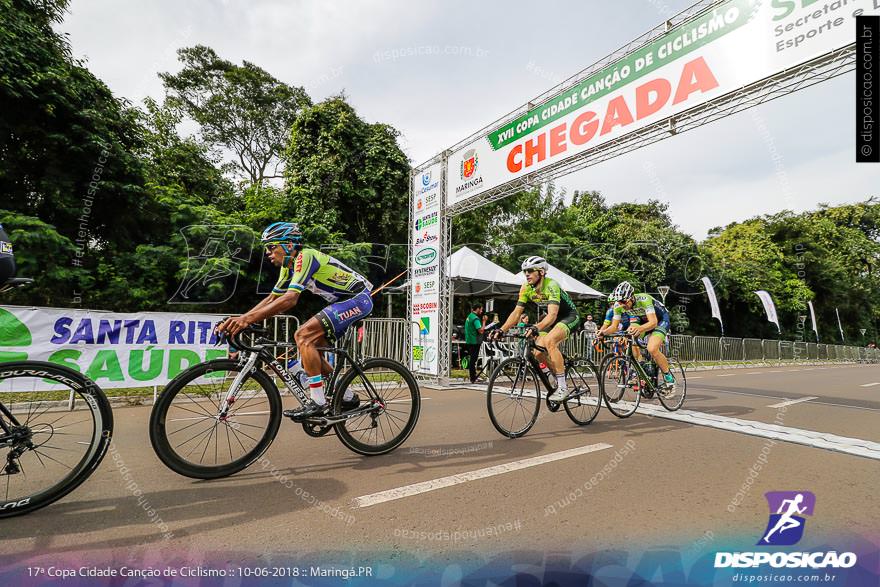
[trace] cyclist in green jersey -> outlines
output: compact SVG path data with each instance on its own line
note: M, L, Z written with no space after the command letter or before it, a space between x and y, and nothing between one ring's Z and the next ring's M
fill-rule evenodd
M635 293L633 286L626 281L619 284L609 297L609 301L615 302L612 323L603 332L616 332L618 326L626 317L631 321L627 333L639 336L650 334L647 344L648 351L663 374L663 383L660 385L668 390L674 388L675 380L669 369L668 361L661 349L671 328L671 317L665 306L648 293ZM638 348L634 348L635 357L640 360L640 353Z
M526 332L531 336L538 336L537 343L547 349L547 354L536 352L536 357L550 366L556 378L557 388L549 398L552 401L563 401L568 394L567 386L564 375L564 361L559 345L583 324L578 311L571 299L555 280L546 276L548 264L544 258L537 256L531 256L522 263L522 269L526 276L527 283L521 288L517 305L504 324L496 330L495 338L500 338L502 333L517 325L527 305L532 304L538 306L538 316L545 315L536 324L527 327Z
M308 377L312 404L296 410L286 410L283 414L297 421L327 412L327 402L324 394L323 377L332 374L332 368L317 347L330 347L341 337L351 324L368 316L373 308L371 293L372 285L368 280L332 257L314 249L304 248L302 234L296 223L278 222L266 228L261 238L270 262L281 268L278 281L270 294L242 316L231 317L218 326L217 331L235 335L250 325L292 309L297 304L302 291L308 290L326 300L330 305L299 327L294 335L302 366ZM352 410L360 404L358 396L349 390L343 398L343 408Z

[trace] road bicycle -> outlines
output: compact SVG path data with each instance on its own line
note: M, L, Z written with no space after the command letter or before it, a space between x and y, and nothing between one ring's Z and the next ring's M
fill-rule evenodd
M57 501L81 485L97 468L108 450L113 430L113 418L110 403L101 388L87 377L68 367L48 362L24 360L0 361L0 478L0 519L28 513ZM25 278L9 279L0 291L33 282Z
M541 386L546 392L545 399L547 407L551 412L557 412L561 406L572 421L579 426L587 425L595 419L601 406L596 366L588 358L574 358L563 353L565 375L569 393L563 402L550 401L548 396L556 390L556 380L547 368L543 368L532 351L546 353L547 349L537 344L533 338L520 335L509 335L504 338L523 340L518 354L502 361L490 377L487 389L487 408L491 422L498 432L510 438L517 438L526 434L537 421L542 399Z
M601 389L605 404L611 413L620 418L627 418L636 411L642 398L651 400L656 396L667 410L676 412L683 404L686 396L687 384L684 369L679 360L671 357L667 357L670 371L675 379L674 387L668 388L659 384L660 370L648 353L646 342L632 335L624 333L614 333L605 337L623 339L622 351L606 356L602 361L599 368ZM636 359L634 349L637 345L641 349L642 361Z
M232 475L254 463L270 446L277 434L282 417L282 397L278 387L267 372L274 373L302 406L311 403L308 393L297 378L279 364L271 348L294 348L296 344L266 339L269 330L252 326L232 338L232 346L240 350L238 360L220 359L197 365L180 374L166 386L153 408L150 420L151 443L159 459L172 470L184 476L201 479L212 479ZM385 358L356 359L344 349L356 327L352 325L338 347L320 347L320 351L334 354L336 359L332 374L324 382L330 411L325 415L308 418L301 425L310 436L319 437L333 430L341 442L352 451L367 456L386 454L401 445L413 431L420 412L420 391L414 376L402 363ZM360 393L360 407L344 410L342 404L346 389ZM244 333L256 337L252 345L243 341Z

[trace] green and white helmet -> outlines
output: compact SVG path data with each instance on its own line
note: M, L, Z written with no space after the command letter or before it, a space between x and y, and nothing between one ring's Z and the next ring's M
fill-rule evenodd
M521 268L523 272L529 269L538 269L542 270L546 273L548 270L549 266L547 262L543 257L539 256L530 256L522 262Z

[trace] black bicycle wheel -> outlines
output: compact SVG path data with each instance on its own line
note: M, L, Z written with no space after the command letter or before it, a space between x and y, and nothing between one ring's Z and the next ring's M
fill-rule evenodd
M613 355L606 358L603 362L600 375L602 393L606 405L613 414L620 418L626 418L633 414L638 407L641 396L639 389L640 382L638 373L636 369L634 360L624 355Z
M59 500L82 484L103 460L110 443L113 427L112 409L104 393L94 382L72 369L48 362L24 361L0 364L0 519L27 513Z
M527 433L537 420L540 408L541 396L539 389L539 381L534 371L525 359L517 356L503 360L492 374L487 387L487 408L491 422L498 432L510 438L518 438Z
M664 407L670 411L676 411L682 406L685 400L687 386L684 368L677 359L671 358L668 359L670 372L675 377L675 383L673 389L658 389L657 396Z
M245 374L237 396L224 417L219 410L234 380L242 371L242 366L235 361L221 359L197 365L180 374L166 386L153 408L150 420L150 437L155 453L164 464L177 473L191 478L210 479L228 476L243 470L259 458L268 448L277 434L281 419L281 400L279 391L267 374L257 368Z
M601 395L596 368L587 358L570 362L566 368L566 380L568 388L568 395L563 405L568 416L575 424L583 426L592 422L598 414L601 406Z
M344 374L335 389L332 404L332 413L338 415L343 414L342 403L347 390L355 392L361 400L361 407L348 412L358 414L335 425L336 435L345 446L356 453L368 456L385 454L399 447L411 434L417 422L420 411L420 393L418 385L411 372L399 362L383 358L371 358L359 364L360 372L353 367Z

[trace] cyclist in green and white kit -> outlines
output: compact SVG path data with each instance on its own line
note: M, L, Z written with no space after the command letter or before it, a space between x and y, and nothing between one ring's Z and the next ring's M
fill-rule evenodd
M670 373L668 361L661 348L671 329L671 320L669 312L662 303L646 293L635 293L633 286L628 282L624 281L618 285L609 297L609 301L616 302L612 322L603 332L616 332L619 323L627 317L631 320L627 333L641 337L650 333L646 348L663 374L663 382L661 386L667 389L673 388L675 384L674 376ZM633 348L638 359L639 348Z
M568 394L567 386L564 375L564 361L559 345L581 326L583 322L576 307L569 296L554 279L545 276L549 265L543 257L533 256L526 259L522 264L522 269L526 276L527 283L522 286L517 305L504 324L492 333L499 339L502 333L517 325L527 305L532 304L538 306L538 316L545 316L534 325L526 327L526 332L531 336L538 336L537 344L547 348L547 354L535 352L538 359L548 364L556 377L557 388L549 397L550 401L562 402Z

